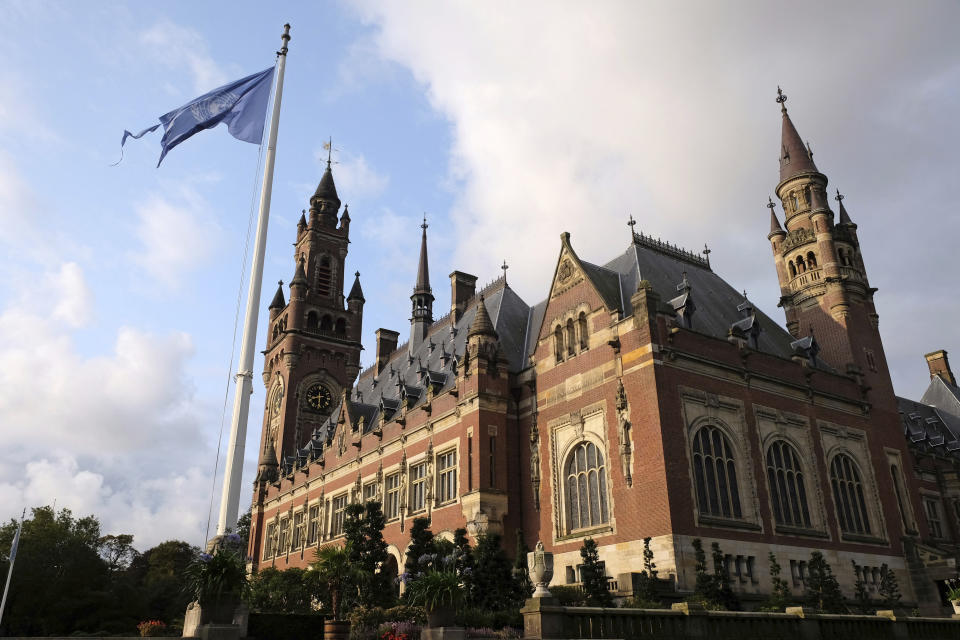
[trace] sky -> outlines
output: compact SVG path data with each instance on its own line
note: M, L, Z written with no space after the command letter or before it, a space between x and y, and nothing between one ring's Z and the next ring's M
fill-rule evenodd
M221 126L177 146L157 169L160 133L129 143L118 166L120 134L152 125L159 116L212 88L273 65L284 22L292 25L280 124L257 347L263 349L265 312L277 280L292 278L296 220L319 181L326 160L323 142L332 137L335 182L352 218L348 272L359 271L366 299L362 364L371 364L378 326L405 331L416 268L421 217L426 213L437 316L450 304L446 275L457 268L492 281L506 260L510 285L531 305L545 297L565 230L582 259L602 264L628 246L630 214L642 231L696 251L709 244L713 269L782 323L765 203L777 184L780 125L777 85L787 94L791 117L856 222L896 391L918 399L929 380L923 354L941 347L960 355L956 319L960 314L953 257L960 226L955 210L960 100L960 5L954 2L602 2L310 2L292 3L100 2L0 1L0 520L18 516L22 508L51 504L100 517L105 533L132 533L141 551L171 537L203 545L212 503L214 527L221 488L214 467L238 339L234 320L246 290L245 249L259 186L259 148L231 138ZM249 504L265 396L255 375L241 506Z

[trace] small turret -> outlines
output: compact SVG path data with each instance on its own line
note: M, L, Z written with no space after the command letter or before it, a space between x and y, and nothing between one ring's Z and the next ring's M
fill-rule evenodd
M468 340L476 336L489 336L496 339L498 335L486 309L483 296L481 296L477 306L477 310L468 332Z
M348 306L349 310L358 313L362 312L363 307L365 300L359 279L360 273L358 270L355 274L355 279L347 299Z
M411 354L425 337L429 326L433 324L432 307L434 299L430 285L429 276L426 230L428 227L425 216L421 226L422 236L416 284L411 299L412 304L411 333L409 344Z
M781 236L781 237L787 235L780 224L775 211L775 205L770 197L768 197L768 204L767 206L770 210L771 221L770 230L767 238L772 241L774 237Z
M281 279L278 283L278 288L269 306L270 316L272 321L282 310L286 305L283 292L283 283Z
M349 234L349 227L351 219L349 215L348 205L344 205L344 211L340 219L340 224L339 229L343 234L346 238Z
M311 226L316 221L322 226L333 228L337 227L337 215L341 202L338 196L332 174L330 159L314 194L310 199Z

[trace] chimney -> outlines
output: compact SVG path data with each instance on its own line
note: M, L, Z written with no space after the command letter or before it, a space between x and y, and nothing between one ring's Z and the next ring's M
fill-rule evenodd
M451 284L451 313L454 322L459 320L466 308L468 301L475 295L477 277L460 271L455 271L450 274Z
M399 333L388 329L380 328L375 332L376 338L376 354L375 375L379 375L388 361L392 353L396 351L398 343Z
M956 386L956 381L949 365L947 355L947 351L942 349L925 355L928 366L931 379L938 376L951 385Z

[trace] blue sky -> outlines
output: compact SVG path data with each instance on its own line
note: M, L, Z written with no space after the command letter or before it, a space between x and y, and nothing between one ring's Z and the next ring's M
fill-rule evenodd
M925 351L959 348L954 319L960 311L950 259L960 224L952 213L960 58L951 27L960 17L954 3L806 5L811 21L798 22L787 4L739 2L721 10L708 3L524 3L292 3L280 9L257 3L4 2L0 9L0 518L49 501L100 515L109 531L134 533L141 547L175 536L199 543L204 533L248 219L256 195L258 147L233 140L223 128L201 133L171 152L157 170L160 132L128 144L124 161L115 167L122 129L139 130L198 94L272 64L284 21L293 25L284 92L262 306L268 302L277 280L291 278L295 222L322 174L326 138L332 135L337 187L353 218L348 271L360 270L365 295L365 364L370 364L377 327L405 330L417 256L420 216L428 213L432 273L439 310L449 303L445 276L456 267L492 280L506 258L512 285L531 304L544 296L564 230L585 259L601 263L626 246L629 213L645 231L693 249L710 243L714 268L780 320L764 203L776 184L780 118L774 91L782 84L796 126L812 145L819 168L842 190L860 233L898 393L918 397L926 384ZM256 384L247 451L255 451L264 397Z

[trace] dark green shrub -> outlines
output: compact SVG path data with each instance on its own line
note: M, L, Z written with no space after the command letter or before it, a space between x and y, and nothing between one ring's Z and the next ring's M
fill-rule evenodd
M581 573L581 581L587 605L609 607L613 606L613 599L607 587L607 578L599 557L597 544L593 539L587 538L579 551L583 562L580 569Z
M579 587L563 585L549 587L550 594L556 598L562 606L582 606L585 600L584 594Z
M248 636L260 640L322 640L324 616L313 614L292 614L256 613L252 612L249 617L248 628Z
M427 620L426 612L422 607L411 605L397 605L384 611L384 622L412 622L418 625L425 625Z
M820 551L813 551L808 566L808 577L806 583L806 595L808 603L813 608L829 613L845 613L844 599L837 580L832 572L832 568Z

